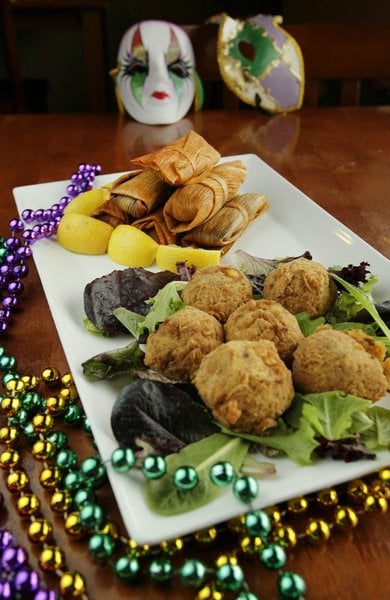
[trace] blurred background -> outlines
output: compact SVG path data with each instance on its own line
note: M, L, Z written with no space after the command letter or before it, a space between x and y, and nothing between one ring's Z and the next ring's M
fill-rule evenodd
M352 21L381 23L390 21L390 0L294 0L201 0L191 3L180 0L148 0L144 2L133 2L129 0L68 1L52 0L2 0L2 10L0 29L0 112L12 112L9 72L10 60L7 44L6 31L13 28L13 44L18 57L24 95L26 112L86 112L91 110L91 102L87 92L87 73L84 55L86 48L82 25L91 33L89 45L95 44L95 49L88 48L95 57L102 70L102 89L96 101L95 109L117 111L113 83L108 71L116 66L116 55L122 35L135 22L146 19L157 18L172 21L178 24L203 23L211 16L224 11L232 17L244 17L260 13L282 15L284 23ZM389 82L374 81L365 86L362 104L389 104ZM329 103L333 102L331 88L329 92ZM11 5L13 22L9 23L10 12ZM55 4L54 16L49 13Z

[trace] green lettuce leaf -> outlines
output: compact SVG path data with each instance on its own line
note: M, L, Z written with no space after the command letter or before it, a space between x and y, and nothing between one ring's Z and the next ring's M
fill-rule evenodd
M363 444L370 449L390 449L390 411L380 406L373 406L366 412L372 421L372 427L362 432L360 438Z
M152 305L149 312L145 317L123 307L116 308L113 312L115 316L137 340L143 333L150 333L155 331L160 323L179 310L185 307L185 303L183 302L179 293L186 286L187 282L177 281L172 281L165 285L154 297L147 300L146 303Z
M152 510L163 515L169 515L178 514L193 510L209 502L225 491L212 483L209 477L209 471L212 465L220 461L227 461L232 464L236 472L240 471L241 466L247 454L250 444L239 438L217 433L190 444L177 453L166 456L167 472L162 478L147 481L145 488L146 501ZM199 477L199 482L193 490L179 490L173 483L173 474L176 469L183 465L195 467Z

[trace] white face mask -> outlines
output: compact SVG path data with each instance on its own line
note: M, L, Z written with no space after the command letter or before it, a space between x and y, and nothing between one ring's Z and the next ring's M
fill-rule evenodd
M194 54L190 40L184 30L174 24L158 20L140 22L130 28L123 36L118 50L118 72L116 81L121 99L125 109L136 121L147 124L168 124L175 123L186 115L190 108L195 96L194 69Z

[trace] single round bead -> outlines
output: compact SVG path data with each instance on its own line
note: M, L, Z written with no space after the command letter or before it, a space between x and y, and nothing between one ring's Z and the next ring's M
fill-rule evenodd
M42 588L36 592L32 600L58 600L58 597L56 592L52 589L44 589Z
M39 438L38 433L34 430L32 422L29 422L22 426L22 431L25 437L32 443L33 443Z
M65 564L65 558L64 554L58 546L46 546L41 553L39 559L39 563L43 570L55 572L56 571L63 568Z
M235 480L233 484L233 491L236 498L240 501L247 504L251 503L258 495L258 483L256 479L250 476L243 476Z
M17 507L18 513L22 516L26 516L30 517L39 511L40 507L40 503L39 499L36 495L28 493L29 494L24 494L18 498L17 503Z
M166 463L163 457L159 456L151 456L146 457L143 462L142 466L142 470L145 478L149 480L161 478L166 472Z
M247 513L245 517L245 525L247 533L251 536L258 536L263 537L267 536L271 529L271 521L269 517L265 511L257 510L259 511L252 511Z
M51 537L53 530L52 524L48 520L44 519L36 519L30 523L28 529L28 536L31 541L35 543L43 543L47 541Z
M75 598L82 596L85 592L85 582L83 578L79 573L72 571L67 571L61 576L59 585L60 593L64 596L69 596Z
M215 527L209 527L211 528L201 529L194 533L194 538L197 543L202 546L209 545L213 543L217 538L218 532Z
M182 466L177 468L173 474L173 482L175 486L179 489L184 490L191 490L195 488L199 481L198 475L194 467L188 466Z
M0 442L9 446L13 445L17 442L19 437L19 433L17 428L12 426L6 426L8 427L4 427L0 428Z
M77 462L77 456L73 450L63 448L57 455L56 460L56 464L58 468L62 470L66 470L71 469L75 467Z
M200 587L203 583L205 579L207 571L206 567L201 561L194 559L187 559L184 563L179 569L178 572L181 579L184 584L195 587Z
M235 471L233 466L230 462L224 461L216 463L211 467L209 472L209 476L214 485L220 488L224 488L231 484L235 476Z
M164 582L168 580L172 577L174 572L172 563L169 559L163 558L157 558L152 560L149 566L149 575L152 581L159 582Z
M22 568L17 571L14 578L13 584L16 594L16 598L20 593L20 597L23 597L25 595L30 595L39 589L40 580L37 572L29 568Z
M241 552L245 555L253 555L258 554L260 550L264 547L264 542L262 538L258 537L246 536L239 538L239 545Z
M388 504L386 498L382 497L378 497L374 495L370 494L365 498L364 505L364 511L385 514L388 508Z
M11 356L3 355L5 356L0 357L0 370L7 372L8 371L12 371L16 366L16 361L15 357ZM7 298L3 299L3 305L5 305L5 301L6 299Z
M50 386L58 384L58 383L60 379L60 373L57 368L47 367L42 371L41 375L42 379L46 385Z
M356 479L347 484L347 493L348 497L352 502L359 503L364 502L365 498L369 493L368 485L362 480Z
M83 412L80 406L76 405L71 405L65 407L63 411L63 417L66 423L70 426L78 426L81 424L83 417Z
M305 533L308 538L309 542L316 543L328 540L330 536L330 528L328 524L324 520L320 519L311 519L307 525L305 529Z
M7 470L11 469L17 466L20 461L20 455L18 451L12 448L10 448L5 450L0 453L0 467Z
M9 221L9 226L10 230L14 232L18 232L23 231L24 227L23 221L20 219L14 218Z
M109 535L115 540L118 540L120 536L120 533L118 525L114 522L109 520L104 523L104 524L100 529L99 527L98 533Z
M114 551L115 547L115 540L111 536L106 534L96 533L90 539L88 545L88 549L93 558L100 560L107 560L111 556Z
M79 508L87 504L91 504L95 503L96 499L96 495L93 489L88 487L84 487L79 489L78 489L74 496L73 500L75 505Z
M72 503L72 498L67 490L56 490L53 494L50 500L50 505L53 511L59 513L64 513L68 510Z
M73 198L78 195L79 191L79 189L77 185L73 184L69 184L66 189L67 194L72 198Z
M319 505L325 508L330 508L328 507L336 506L339 500L337 490L332 488L330 489L322 490L316 494L316 499Z
M62 477L61 471L56 467L47 467L41 471L39 479L41 484L43 488L47 489L51 489L58 486L60 484Z
M36 432L44 434L51 430L54 425L54 420L52 416L44 413L41 413L34 415L32 420L33 426Z
M178 537L171 540L165 540L160 543L160 546L163 552L167 555L172 556L178 552L179 551L183 550L184 546L184 542L182 538Z
M97 489L102 486L105 482L106 475L106 471L104 466L101 461L100 457L94 456L86 459L81 463L80 468L80 472L84 480L85 485L92 488Z
M39 440L34 443L32 450L32 455L38 460L46 460L54 456L56 450L55 445L50 442L46 440Z
M268 569L277 570L284 566L286 562L287 558L286 554L284 550L281 546L271 543L266 546L260 550L259 557L262 564Z
M20 546L16 545L17 546L9 546L5 548L2 554L0 561L1 567L4 571L9 572L13 571L19 567L27 564L28 560L28 556L26 550Z
M64 528L67 534L71 537L75 539L79 539L84 536L86 532L85 528L81 525L80 519L79 512L73 512L68 514L65 520Z
M80 472L78 471L69 471L71 472L67 473L64 479L64 486L66 490L73 491L79 489L83 484L83 478Z
M30 480L26 472L19 470L15 470L8 475L6 481L7 489L11 492L20 492L27 488L29 485Z
M215 575L218 588L229 591L238 591L241 587L244 581L244 574L242 568L236 564L231 564L229 562L221 566L216 569Z
M358 517L355 511L349 506L339 507L335 510L334 522L337 527L341 529L350 529L355 527L358 523Z
M28 223L32 222L35 218L35 214L33 210L29 209L24 209L21 215L23 220Z
M289 572L284 572L279 576L277 584L278 589L281 596L284 600L299 600L306 592L306 585L302 577L297 574Z
M289 500L287 504L287 510L290 514L295 515L299 515L305 513L307 510L309 505L308 500L304 497L300 497Z
M111 459L111 463L114 470L119 473L125 473L132 469L135 463L136 458L133 450L129 448L117 448L112 452Z
M140 563L137 558L129 556L120 556L115 562L114 567L114 571L116 576L121 580L134 580L140 575L141 571L141 567Z
M102 508L97 504L86 504L81 507L80 512L80 524L88 530L93 530L101 527L104 517L104 513Z
M280 525L275 528L272 533L272 538L274 542L280 545L285 548L292 548L296 546L297 542L297 535L293 528L289 526L284 525Z

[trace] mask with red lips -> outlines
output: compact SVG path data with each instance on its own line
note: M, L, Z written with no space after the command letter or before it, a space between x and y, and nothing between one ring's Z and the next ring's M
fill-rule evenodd
M116 74L117 91L125 109L132 118L141 123L150 124L172 124L183 118L189 110L194 100L195 92L194 72L195 66L194 54L191 42L184 30L176 25L165 21L151 20L135 24L123 35L118 52L118 68Z

